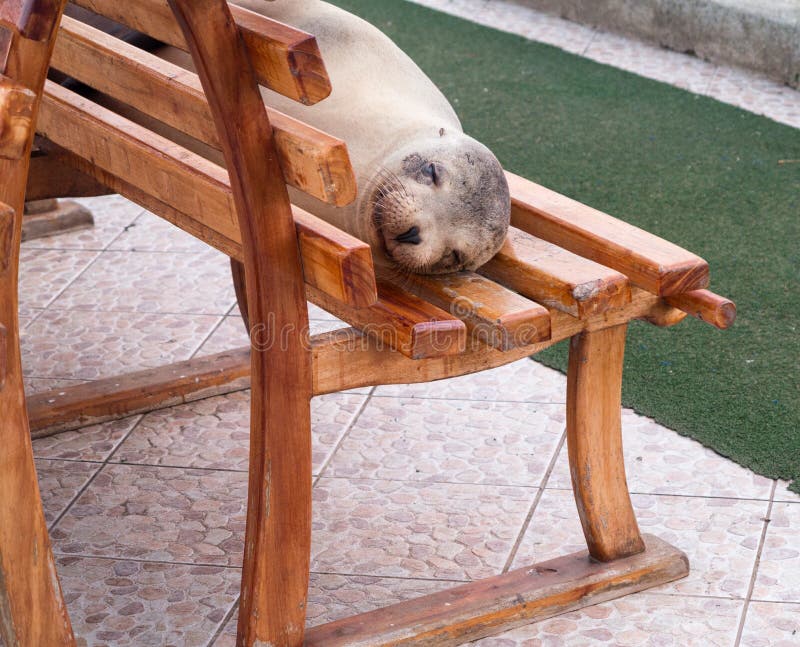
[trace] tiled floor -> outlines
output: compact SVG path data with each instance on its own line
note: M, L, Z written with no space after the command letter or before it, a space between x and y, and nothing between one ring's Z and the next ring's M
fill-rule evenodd
M313 404L315 502L309 620L313 625L583 547L565 465L563 376L526 359L493 371L430 385L381 387L316 398ZM243 534L248 434L248 392L240 392L34 441L43 497L63 587L76 632L85 645L233 646ZM641 528L678 545L689 554L693 572L684 580L478 642L482 647L554 645L800 645L800 497L627 410L623 418L629 479ZM30 392L207 354L246 343L224 258L119 197L87 200L98 220L94 230L25 243L22 266L24 362ZM426 0L428 4L727 101L800 127L800 94L744 73L592 30L495 0ZM315 332L335 326L329 314L310 308Z

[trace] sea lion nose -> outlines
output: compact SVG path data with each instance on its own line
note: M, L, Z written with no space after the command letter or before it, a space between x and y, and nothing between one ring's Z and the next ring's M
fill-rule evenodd
M422 241L420 235L420 230L418 226L413 226L407 231L395 237L395 240L401 243L411 244L415 245L419 245Z

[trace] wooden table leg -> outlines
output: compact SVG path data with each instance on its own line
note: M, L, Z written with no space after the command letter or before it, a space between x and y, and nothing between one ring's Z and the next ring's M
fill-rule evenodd
M631 503L624 470L621 430L621 394L623 361L627 324L596 331L582 333L571 338L569 358L567 395L567 437L569 460L574 494L589 551L593 558L605 562L632 555L645 550Z

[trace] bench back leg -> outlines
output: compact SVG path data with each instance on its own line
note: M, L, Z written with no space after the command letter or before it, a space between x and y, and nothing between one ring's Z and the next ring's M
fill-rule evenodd
M590 554L595 559L606 562L642 552L644 548L628 492L623 459L621 429L621 394L623 362L627 325L623 324L602 330L578 334L570 339L567 396L567 441L572 483L577 507Z

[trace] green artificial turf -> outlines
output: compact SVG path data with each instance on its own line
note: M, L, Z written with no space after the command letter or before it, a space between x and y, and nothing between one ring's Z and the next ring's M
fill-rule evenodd
M661 329L637 322L631 325L625 362L623 404L697 440L746 467L771 478L794 479L793 489L800 492L800 160L800 131L727 105L581 58L562 51L397 0L337 0L338 5L372 22L394 39L440 87L459 113L466 131L489 146L508 169L679 244L709 260L713 290L736 301L739 319L724 333L690 318L674 328ZM567 350L563 343L536 357L542 362L564 370Z

